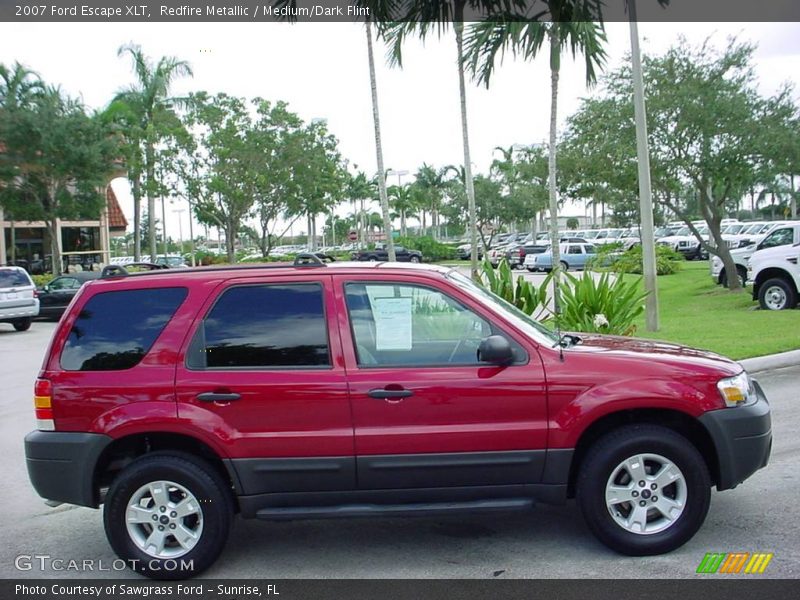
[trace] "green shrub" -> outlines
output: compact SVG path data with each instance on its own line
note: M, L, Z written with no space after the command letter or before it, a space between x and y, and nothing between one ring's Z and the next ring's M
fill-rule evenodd
M402 246L413 250L417 250L422 253L424 262L433 262L445 260L452 260L457 258L456 248L442 243L429 236L421 237L403 237L395 239L395 245Z
M506 260L502 258L496 270L487 259L484 259L480 274L480 283L491 292L515 306L527 314L543 321L549 317L545 314L547 307L547 288L552 275L548 275L538 289L529 281L520 276L516 278Z
M34 284L37 288L41 288L54 278L52 274L42 274L40 275L31 275L31 280L32 278Z
M610 244L604 247L598 247L597 255L590 263L591 268L597 269L607 268L612 271L619 273L642 274L642 249L641 245L634 246L623 252L619 252L619 246ZM673 274L680 270L684 257L669 246L656 245L656 270L658 276Z
M597 279L588 270L579 278L565 272L560 285L561 310L557 318L560 327L565 330L620 335L632 335L635 330L633 322L644 310L643 302L647 293L640 290L639 281L627 281L621 276L614 276L608 273L602 273Z

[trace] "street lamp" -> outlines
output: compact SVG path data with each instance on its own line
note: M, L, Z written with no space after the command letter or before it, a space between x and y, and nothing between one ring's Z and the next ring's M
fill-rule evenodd
M182 255L183 251L182 225L182 214L187 211L184 209L175 209L171 212L178 215L179 237L179 251Z

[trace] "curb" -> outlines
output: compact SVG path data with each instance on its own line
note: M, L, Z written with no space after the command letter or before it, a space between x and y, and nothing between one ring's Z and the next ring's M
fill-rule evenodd
M800 349L791 351L765 356L746 359L738 361L749 373L753 373L787 367L800 366Z

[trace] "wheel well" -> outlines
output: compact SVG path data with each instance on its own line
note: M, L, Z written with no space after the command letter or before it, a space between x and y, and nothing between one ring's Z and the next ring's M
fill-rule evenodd
M678 411L663 409L639 409L616 412L606 416L591 424L583 433L577 443L570 469L568 485L568 497L574 497L575 489L575 482L584 458L591 447L596 441L609 432L624 425L637 424L651 424L666 427L684 436L694 445L703 457L707 465L712 482L716 485L719 480L719 465L715 447L709 434L706 430L697 420L686 414Z
M119 473L129 464L136 459L151 452L172 450L187 453L203 459L208 462L231 487L235 499L235 484L230 473L217 453L209 446L193 437L180 434L157 432L132 435L114 440L103 452L99 458L95 467L93 481L95 497L101 502L104 489L108 488Z
M773 267L762 270L757 276L754 285L754 295L758 294L761 286L768 280L775 278L783 280L788 283L795 293L797 293L797 289L791 276L784 270L777 267Z

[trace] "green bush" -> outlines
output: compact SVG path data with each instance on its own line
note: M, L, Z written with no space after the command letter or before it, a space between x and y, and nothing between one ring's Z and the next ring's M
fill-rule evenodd
M488 259L484 259L480 274L480 283L486 288L496 295L517 307L525 313L543 321L549 317L545 315L547 304L547 288L552 276L549 274L538 289L529 281L520 276L516 278L506 260L502 259L495 270Z
M590 263L591 268L596 269L607 268L612 271L619 273L642 274L642 249L641 245L634 246L623 252L619 252L619 247L615 244L598 247L596 256ZM656 245L656 270L658 276L673 274L680 270L681 266L685 259L681 254L666 246Z
M32 278L34 284L37 288L41 288L54 278L52 274L42 274L40 275L31 275L31 280Z
M400 237L395 240L395 245L402 246L413 250L417 250L422 253L424 262L433 262L445 260L452 260L457 258L456 248L442 243L429 236L421 237Z
M579 278L565 272L560 285L561 310L556 319L563 330L620 335L632 335L635 330L633 322L644 310L643 302L647 293L640 290L639 281L627 281L621 276L614 276L608 273L602 273L597 279L588 270Z

